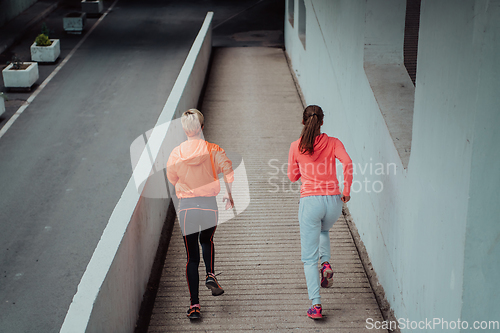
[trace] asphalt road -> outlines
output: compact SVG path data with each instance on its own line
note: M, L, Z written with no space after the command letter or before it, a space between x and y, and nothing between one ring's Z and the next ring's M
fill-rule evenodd
M129 158L129 147L133 140L155 124L187 54L208 10L214 10L214 46L266 45L279 46L284 13L282 0L254 1L186 1L120 0L111 12L0 140L0 332L58 332L78 284L111 213L132 173ZM22 101L30 94L13 92L10 97Z

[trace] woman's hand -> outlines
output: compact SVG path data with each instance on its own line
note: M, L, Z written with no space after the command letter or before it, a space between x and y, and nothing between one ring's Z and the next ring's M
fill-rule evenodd
M234 202L231 194L226 192L226 193L223 197L222 201L227 203L226 204L225 209L227 210L233 208L234 206Z
M345 203L346 203L350 200L350 196L346 196L342 195L341 200Z

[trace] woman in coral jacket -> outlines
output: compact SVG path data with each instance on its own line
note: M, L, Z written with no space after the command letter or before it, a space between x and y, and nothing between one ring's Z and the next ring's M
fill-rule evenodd
M215 255L213 238L218 222L218 211L216 196L220 192L219 173L223 173L227 186L227 190L223 198L226 203L226 209L232 208L234 204L231 194L232 183L234 179L234 173L232 169L232 163L227 157L223 149L202 139L202 131L204 124L204 118L201 112L195 109L190 109L181 116L182 126L187 136L187 140L175 148L170 155L167 164L167 178L175 187L176 194L179 199L177 213L186 249L187 256L186 273L190 294L191 304L187 314L190 319L200 319L199 288L199 281L198 268L200 260L198 240L201 245L206 271L205 286L212 290L212 295L217 296L224 293L214 274L214 261Z
M342 212L342 202L350 201L350 189L352 182L352 162L343 145L339 139L321 133L320 129L323 124L324 113L319 106L311 105L306 108L303 113L303 128L300 139L292 143L289 150L288 171L288 178L295 183L300 177L302 182L298 216L300 226L301 248L301 260L303 260L309 298L312 302L312 307L306 312L311 319L318 319L322 318L320 287L330 287L332 283L333 271L329 262L330 258L330 244L329 231ZM343 166L344 183L342 196L336 174L335 159L339 159ZM318 259L322 268L318 271Z

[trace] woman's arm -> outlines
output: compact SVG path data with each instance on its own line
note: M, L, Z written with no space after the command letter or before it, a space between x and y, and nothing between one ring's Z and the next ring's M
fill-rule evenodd
M213 155L215 155L215 163L218 170L223 173L224 177L224 182L226 185L226 192L223 197L223 202L227 202L225 208L227 210L234 207L234 201L232 197L232 184L234 180L234 172L232 168L232 161L228 158L223 149L216 145Z
M234 180L234 172L232 168L232 162L227 156L224 150L218 146L216 146L216 150L211 152L214 157L214 160L216 169L216 173L218 174L222 172L224 176L228 183L232 183Z
M179 179L176 169L175 164L178 160L175 149L170 155L168 160L167 162L166 171L168 180L175 186Z
M353 168L352 161L350 157L346 151L344 146L340 140L335 139L335 157L339 159L342 164L343 168L343 175L344 179L343 190L343 194L342 201L347 203L350 199L350 189L352 184L353 176Z
M234 201L232 197L232 182L228 182L226 178L227 177L224 177L224 181L226 185L226 192L223 197L223 200L221 201L226 202L226 203L225 209L227 210L233 207L234 207Z
M296 142L295 142L291 144L289 152L288 162L287 175L289 179L291 182L295 182L301 177L300 170L296 157L296 152L298 148L296 146Z

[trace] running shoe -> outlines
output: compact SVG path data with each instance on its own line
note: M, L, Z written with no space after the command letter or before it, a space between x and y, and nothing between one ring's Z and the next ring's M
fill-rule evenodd
M206 281L205 283L206 287L212 291L212 295L215 296L223 295L224 291L218 282L214 274L213 273L209 273L206 277Z
M333 282L333 271L331 265L327 262L325 262L322 267L320 271L321 281L321 287L326 288L328 288L332 286Z
M191 320L196 319L200 319L201 316L200 311L200 305L198 304L194 304L196 305L191 305L188 311L187 312L187 317Z
M307 312L308 317L314 319L321 319L323 318L322 313L322 309L321 305L314 305L316 306L311 306L311 307Z

